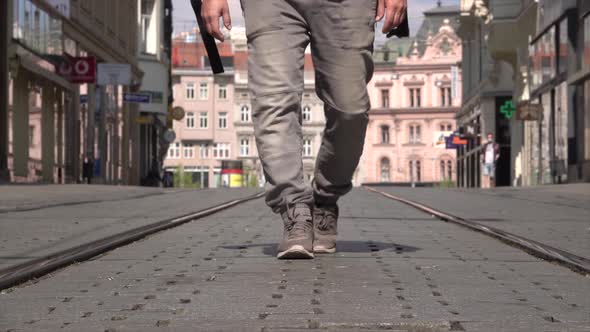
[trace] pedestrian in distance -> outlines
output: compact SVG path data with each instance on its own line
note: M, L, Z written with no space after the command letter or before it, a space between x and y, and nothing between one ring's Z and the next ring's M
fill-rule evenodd
M488 133L486 138L486 142L483 146L483 152L480 157L483 169L483 175L482 188L493 188L495 185L495 172L497 161L500 156L500 149L499 144L495 142L493 133Z
M314 253L332 253L336 251L338 209L337 200L352 189L352 177L362 154L370 107L370 102L366 87L372 76L374 68L372 58L376 21L384 20L382 32L389 33L407 23L407 0L241 0L242 11L244 15L248 47L248 81L252 104L256 142L266 179L266 204L281 217L284 225L283 239L279 245L277 257L281 259L314 258ZM324 104L326 126L317 158L314 177L311 186L304 182L302 156L301 101L304 84L303 73L305 49L310 46L316 77L316 93ZM220 28L220 17L226 29L231 29L231 19L227 0L202 0L201 14L208 33L220 41L225 40Z

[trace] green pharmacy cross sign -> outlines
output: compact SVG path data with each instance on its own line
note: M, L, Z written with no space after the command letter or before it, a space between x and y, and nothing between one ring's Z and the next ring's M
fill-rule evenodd
M513 102L510 100L509 100L504 103L504 104L500 109L500 113L502 113L506 119L511 119L516 111L516 109Z

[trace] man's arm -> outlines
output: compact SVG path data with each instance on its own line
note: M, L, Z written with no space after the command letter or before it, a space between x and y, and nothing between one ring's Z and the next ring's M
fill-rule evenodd
M383 33L387 33L401 24L406 13L407 5L407 0L378 0L378 4L377 11L376 20L379 21L385 17L385 18L382 30Z
M206 28L208 33L220 41L224 42L224 37L220 29L219 18L222 17L224 26L229 30L231 30L231 19L230 15L229 6L227 0L202 0L201 15L205 23Z

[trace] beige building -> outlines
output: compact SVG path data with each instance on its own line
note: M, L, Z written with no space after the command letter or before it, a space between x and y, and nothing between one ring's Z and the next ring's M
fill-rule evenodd
M40 0L7 0L10 40L7 55L10 73L7 124L7 128L0 128L9 132L8 142L2 142L8 146L7 163L11 181L21 182L72 183L81 181L83 160L88 157L96 160L96 181L104 183L138 183L137 161L139 156L137 127L133 121L137 116L137 106L122 103L122 94L130 90L129 86L115 85L77 84L60 75L56 69L67 57L95 57L97 62L127 64L131 66L131 84L139 84L142 74L137 65L138 0L110 1L61 1L59 7L54 7L56 1Z

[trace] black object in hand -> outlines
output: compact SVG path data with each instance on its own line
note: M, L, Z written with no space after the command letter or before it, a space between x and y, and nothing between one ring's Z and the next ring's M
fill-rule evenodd
M399 37L397 38L409 37L410 34L408 17L407 12L404 14L404 18L400 24L396 27L392 29L387 33L386 38L390 38L394 36Z
M191 0L191 4L193 8L197 21L202 39L207 52L212 69L213 73L216 74L223 73L224 69L214 37L209 34L206 29L205 25L201 16L201 10L202 0Z

